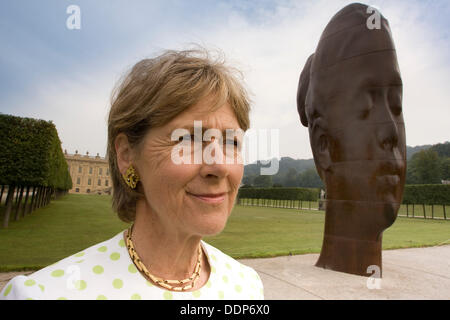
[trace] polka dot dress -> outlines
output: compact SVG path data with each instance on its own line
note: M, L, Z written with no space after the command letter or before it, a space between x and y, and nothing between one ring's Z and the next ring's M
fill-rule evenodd
M130 258L123 239L123 231L111 239L84 250L27 276L16 276L7 283L0 293L0 300L27 300L43 299L56 300L82 299L113 300L141 300L148 299L156 300L161 299L165 300L180 299L186 300L195 299L231 299L235 300L246 299L264 299L263 290L263 285L257 273L251 268L240 263L217 249L202 241L202 244L211 268L210 277L206 284L197 291L189 292L172 292L156 286L149 282L137 269Z

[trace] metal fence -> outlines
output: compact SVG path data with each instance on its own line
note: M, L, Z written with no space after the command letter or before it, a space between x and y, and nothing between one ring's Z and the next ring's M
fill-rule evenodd
M252 199L242 198L237 201L238 205L247 206L269 207L278 208L285 208L303 210L310 210L325 211L324 206L322 201L312 201L290 200L257 199ZM398 212L398 216L412 218L414 218L444 220L450 220L448 216L448 205L437 205L415 204L402 204Z

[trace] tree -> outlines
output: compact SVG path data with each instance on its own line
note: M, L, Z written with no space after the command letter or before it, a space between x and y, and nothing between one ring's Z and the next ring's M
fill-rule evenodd
M268 175L258 175L254 180L254 185L257 187L271 187L272 185L272 177Z
M311 188L324 188L324 185L315 167L313 167L299 174L297 178L298 184L298 186L302 187Z
M245 177L243 177L242 182L242 183L247 186L251 186L253 185L255 176L251 175Z
M427 150L423 150L413 155L411 159L408 164L407 177L407 184L441 184L441 162L439 157L436 151L429 149Z
M450 157L450 142L448 141L446 142L437 144L432 146L431 149L437 152L438 156L443 158Z
M297 176L298 174L296 169L294 168L289 168L288 172L286 173L284 181L284 185L287 187L294 187L298 186L297 183Z
M450 180L450 156L449 158L445 158L441 159L441 179L444 180Z

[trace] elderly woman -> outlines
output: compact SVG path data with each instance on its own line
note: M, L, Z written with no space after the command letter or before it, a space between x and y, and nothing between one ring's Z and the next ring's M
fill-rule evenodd
M263 299L263 286L258 274L202 240L204 236L215 235L222 231L232 210L243 174L243 164L239 160L242 135L236 134L231 138L220 138L217 133L243 132L249 128L249 104L246 92L230 68L226 67L223 62L209 58L203 51L168 51L156 58L143 60L137 63L114 91L108 123L108 157L113 183L113 208L123 221L132 223L129 229L104 242L95 245L27 276L17 276L6 285L0 295L4 299L248 299ZM178 161L181 153L183 161Z

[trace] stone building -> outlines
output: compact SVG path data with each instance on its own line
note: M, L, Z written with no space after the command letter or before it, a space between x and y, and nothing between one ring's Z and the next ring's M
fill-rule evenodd
M98 153L95 157L89 156L89 152L86 152L86 155L80 155L77 150L74 154L68 154L66 149L64 153L72 180L73 187L68 193L93 194L111 194L111 179L109 171L108 161L104 158L100 157Z

